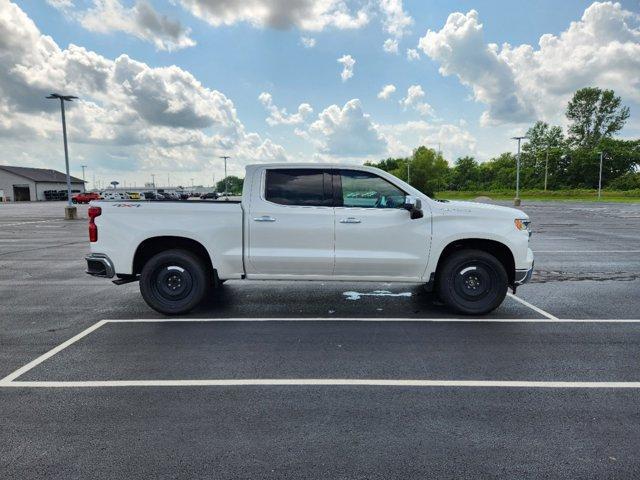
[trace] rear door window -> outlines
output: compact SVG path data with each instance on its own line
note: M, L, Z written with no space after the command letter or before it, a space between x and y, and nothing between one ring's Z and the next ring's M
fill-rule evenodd
M274 169L266 171L265 199L271 202L283 205L308 206L333 206L332 178L329 171L318 169Z

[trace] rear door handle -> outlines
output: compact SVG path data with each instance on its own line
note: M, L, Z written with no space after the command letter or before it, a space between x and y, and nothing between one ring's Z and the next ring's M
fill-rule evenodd
M361 223L361 220L358 219L354 217L349 217L341 220L340 219L340 223L351 224L356 224Z
M256 217L253 220L257 222L275 222L276 220L276 218L269 216L268 216L264 215L266 216Z

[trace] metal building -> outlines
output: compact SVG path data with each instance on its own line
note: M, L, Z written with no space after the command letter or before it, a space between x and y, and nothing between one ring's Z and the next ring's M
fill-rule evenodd
M56 200L66 200L67 196L66 174L55 170L13 166L0 165L0 201L33 201ZM72 193L85 192L84 180L71 176Z

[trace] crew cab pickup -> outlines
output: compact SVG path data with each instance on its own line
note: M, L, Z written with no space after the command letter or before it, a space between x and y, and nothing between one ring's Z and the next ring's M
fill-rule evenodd
M487 204L434 200L387 172L367 166L300 164L248 165L241 201L92 201L89 210L89 230L91 254L86 257L89 275L111 278L118 284L139 280L142 297L152 309L167 315L187 313L227 280L294 280L404 282L423 284L451 308L464 314L477 315L489 312L501 304L510 286L513 290L530 279L534 261L529 244L529 217L520 210Z

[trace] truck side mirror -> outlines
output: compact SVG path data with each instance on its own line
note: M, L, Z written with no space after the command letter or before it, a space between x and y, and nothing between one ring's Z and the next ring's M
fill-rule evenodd
M405 196L404 208L410 212L410 219L418 219L423 217L422 205L420 199L410 195Z

